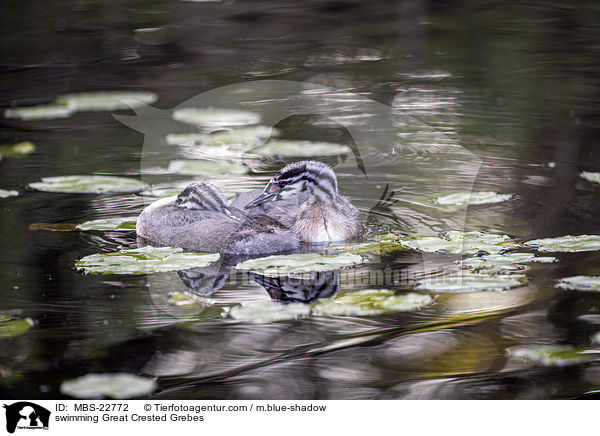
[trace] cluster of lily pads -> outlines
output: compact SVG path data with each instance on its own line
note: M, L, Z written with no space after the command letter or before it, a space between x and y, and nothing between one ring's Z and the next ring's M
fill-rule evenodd
M321 142L279 139L268 139L279 135L279 131L267 126L259 125L261 118L260 114L249 111L237 109L184 107L173 111L173 119L180 122L193 125L203 131L192 133L171 133L166 136L166 143L174 145L196 145L216 156L225 154L231 157L238 156L242 153L253 155L293 158L305 158L341 155L350 153L351 149L345 145L328 142Z

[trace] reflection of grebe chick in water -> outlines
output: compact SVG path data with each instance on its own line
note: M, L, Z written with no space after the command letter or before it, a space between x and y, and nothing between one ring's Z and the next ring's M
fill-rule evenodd
M243 212L230 207L222 192L215 186L207 182L191 183L175 197L171 197L159 200L147 207L138 218L136 229L138 235L152 244L177 247L198 251L220 252L228 254L253 255L295 250L300 244L294 233L274 219L262 214L249 217Z

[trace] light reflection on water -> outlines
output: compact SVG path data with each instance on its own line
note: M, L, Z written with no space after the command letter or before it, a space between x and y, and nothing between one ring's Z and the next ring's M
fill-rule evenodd
M395 115L394 136L404 152L395 155L394 150L376 143L361 151L368 168L368 181L353 158L332 162L339 177L339 186L366 217L369 214L367 236L388 231L435 236L439 231L459 229L506 233L518 239L599 232L598 187L577 179L580 170L598 171L597 5L566 13L559 5L524 8L521 21L507 20L504 8L489 8L477 1L478 16L431 4L426 19L407 20L400 29L395 4L371 6L348 4L345 13L327 9L327 2L262 7L248 14L255 4L188 4L169 0L170 12L160 10L150 19L140 3L123 15L112 8L108 23L94 9L114 7L81 3L79 12L66 8L46 12L65 19L49 30L45 14L18 8L11 13L17 23L27 18L27 28L12 30L8 26L0 39L5 56L0 73L5 81L3 105L49 102L57 93L103 89L151 89L160 95L159 108L172 107L204 91L248 79L283 79L328 85L339 90L325 95L332 106L340 109L335 118L297 116L282 121L280 127L284 137L353 143L344 126L369 126L374 114L361 112L357 95L391 105ZM506 291L436 295L435 303L419 311L366 317L318 316L256 325L233 320L219 313L186 306L169 308L168 298L175 292L195 294L199 300L224 310L232 305L272 299L294 301L371 288L372 273L390 267L402 271L404 280L384 286L401 293L409 289L413 280L454 269L455 256L397 253L372 257L334 286L298 287L233 272L227 265L214 270L144 276L86 275L74 271L73 262L86 255L136 246L135 235L126 232L52 232L27 230L30 223L75 223L101 218L137 215L154 198L141 195L63 195L26 191L26 184L41 177L68 174L115 174L137 177L140 171L143 136L117 123L109 113L81 113L70 119L31 123L0 120L2 142L33 140L39 151L23 158L5 158L1 163L0 187L19 188L22 195L2 201L0 216L5 231L0 242L2 309L16 317L32 317L37 325L24 335L1 340L0 390L6 397L58 398L60 382L88 372L124 371L158 378L157 398L575 398L598 387L597 363L568 368L539 368L510 357L505 351L514 345L569 344L586 347L597 329L598 296L555 290L552 280L570 275L600 274L595 253L560 255L558 263L527 269L528 285ZM210 178L228 194L260 188L284 162L235 156L252 170L249 175ZM516 193L509 203L448 210L431 202L442 193L474 189ZM180 188L194 178L158 173L148 175L156 188ZM161 165L176 157L206 157L187 147L172 148ZM388 183L395 199L376 212L373 208ZM152 38L134 30L156 26L170 31ZM578 49L556 54L557 41ZM581 19L581 25L562 25L562 20ZM305 26L307 17L316 25L308 35ZM113 29L114 13L124 25ZM258 107L266 102L258 96L251 103ZM540 26L541 16L556 17ZM499 21L508 29L493 31Z

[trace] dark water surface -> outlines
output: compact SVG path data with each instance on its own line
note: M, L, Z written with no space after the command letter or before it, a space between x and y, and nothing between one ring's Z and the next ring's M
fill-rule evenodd
M0 5L0 102L2 108L45 103L62 93L105 90L150 90L160 95L155 107L167 110L205 91L230 84L269 79L308 82L338 89L328 97L352 104L355 94L391 106L398 116L393 125L402 154L375 142L361 152L368 171L366 180L354 164L333 161L342 191L370 218L367 236L389 230L412 235L436 235L439 231L465 229L507 234L518 241L571 234L600 234L600 187L579 178L580 171L600 171L600 5L596 2L529 2L506 5L495 1L395 2L324 1L236 2L136 1L8 2ZM35 326L23 335L0 339L0 394L5 398L61 398L60 383L87 373L125 372L157 378L156 398L219 399L529 399L593 397L600 384L600 368L595 362L563 367L541 367L510 357L506 350L519 345L565 344L586 347L599 328L600 295L555 289L553 280L572 275L600 275L597 252L558 254L558 263L534 265L525 272L530 280L525 286L502 292L439 294L434 304L420 311L361 317L312 316L297 320L252 324L205 312L195 315L168 312L160 303L171 292L185 290L184 283L206 286L201 277L163 273L150 276L86 275L76 271L73 262L86 255L137 246L134 233L30 230L33 223L79 223L93 219L137 215L149 200L138 194L58 194L27 190L25 185L46 176L88 174L139 176L144 135L117 122L109 112L84 112L62 120L28 122L0 119L0 142L34 141L38 147L34 154L0 161L0 188L21 190L21 196L0 200L0 276L0 312L34 320ZM352 280L340 280L337 293L378 287L359 278L386 268L401 271L407 280L381 286L401 293L410 290L414 279L450 267L457 257L406 252L384 255L356 268ZM354 143L346 128L322 115L289 117L278 124L284 137ZM516 194L511 201L450 211L425 205L427 196L472 188ZM272 298L262 285L240 273L232 272L219 290L206 299L219 308ZM236 193L263 185L283 161L247 159L250 175L212 178L225 192ZM156 173L148 180L160 186L178 186L193 178ZM396 201L383 210L371 211L386 184L393 187ZM347 125L360 124L365 119L348 110ZM259 106L264 99L248 97L249 104Z

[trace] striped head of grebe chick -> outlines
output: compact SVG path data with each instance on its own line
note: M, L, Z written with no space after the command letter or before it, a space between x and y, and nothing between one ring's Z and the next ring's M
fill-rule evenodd
M291 228L300 240L312 243L342 241L357 236L361 228L359 212L346 198L339 194L337 180L334 172L329 166L321 162L313 161L300 161L286 166L282 169L271 179L262 193L244 206L245 210L259 207L267 214L274 217Z
M252 255L294 250L300 243L294 233L270 217L266 224L257 217L247 217L244 212L231 207L219 188L208 182L191 183L176 196L159 200L146 208L138 219L136 230L139 236L152 243L199 251L219 252L229 254Z

